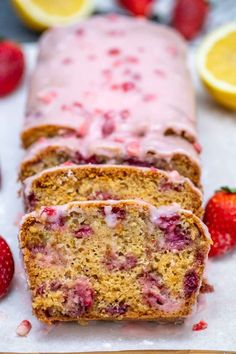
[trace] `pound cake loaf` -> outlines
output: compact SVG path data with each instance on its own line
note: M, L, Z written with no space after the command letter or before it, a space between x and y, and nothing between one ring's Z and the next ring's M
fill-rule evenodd
M203 223L189 211L185 211L176 206L165 206L156 208L147 203L133 200L127 201L99 201L75 202L60 206L42 208L25 216L19 234L19 238L31 292L34 313L42 322L97 320L119 320L126 319L172 321L182 320L190 314L197 297L202 280L203 271L210 244L210 239Z
M22 138L23 145L27 148L41 138L70 137L77 139L76 148L85 147L87 155L81 158L89 159L93 154L102 159L111 156L115 161L141 165L151 162L156 168L161 166L154 161L163 158L160 164L167 165L167 169L175 168L179 170L176 165L182 166L179 172L186 176L188 169L192 170L193 180L200 174L197 153L200 147L197 141L194 93L186 63L186 48L183 39L173 30L146 20L114 15L97 16L70 27L52 29L45 34L41 41L37 65L32 77L28 97L25 122Z
M199 189L195 187L188 179L182 177L175 171L169 173L155 169L126 166L90 165L79 166L75 165L66 165L46 170L36 175L25 180L23 184L23 191L25 203L25 208L28 212L43 206L61 205L74 201L99 200L105 200L134 199L139 198L156 206L169 205L174 202L177 203L184 209L190 210L198 216L202 216L202 195Z
M180 175L184 176L190 179L195 185L199 186L200 182L200 169L198 159L198 155L193 145L189 142L177 136L167 136L161 139L159 139L155 142L156 146L156 151L152 153L146 149L143 154L136 157L131 153L127 155L125 149L121 142L117 143L117 150L111 149L105 145L102 150L92 142L89 146L77 138L69 137L60 137L48 139L41 139L30 148L21 164L20 169L19 178L21 181L48 168L54 167L64 163L71 162L81 165L90 163L97 164L117 164L149 167L153 167L168 171L178 171ZM175 152L172 151L174 147Z

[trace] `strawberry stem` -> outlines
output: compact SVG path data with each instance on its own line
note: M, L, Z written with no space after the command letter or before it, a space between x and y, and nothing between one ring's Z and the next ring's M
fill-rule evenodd
M231 194L236 193L236 188L232 188L227 186L222 186L220 190L228 193L233 193Z

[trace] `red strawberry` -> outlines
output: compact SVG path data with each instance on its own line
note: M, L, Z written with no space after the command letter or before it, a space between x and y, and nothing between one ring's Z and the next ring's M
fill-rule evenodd
M42 211L42 214L45 213L48 215L46 216L50 216L48 217L56 215L56 210L54 208L50 207L44 207Z
M212 238L213 242L209 255L213 257L214 256L219 256L224 254L236 247L236 189L231 189L227 187L223 187L221 190L216 192L211 199L207 203L203 220L208 227L210 233Z
M208 326L208 324L204 321L202 320L198 323L193 325L192 328L193 331L198 331L205 330Z
M8 94L12 92L19 84L22 78L24 70L24 58L23 53L19 45L16 44L16 43L5 40L0 41L0 97Z
M14 274L14 262L12 254L10 249L8 245L4 239L0 236L0 298L4 296L7 292Z
M27 336L30 331L32 327L31 322L27 320L23 320L18 326L16 330L17 335L22 337Z
M152 5L154 2L154 0L119 0L119 3L130 12L134 15L137 16L143 16L148 17L151 13L151 9Z
M175 28L187 39L191 39L195 37L199 32L202 28L205 20L207 16L209 9L209 3L205 0L176 0L173 12L172 21L171 21L174 28Z

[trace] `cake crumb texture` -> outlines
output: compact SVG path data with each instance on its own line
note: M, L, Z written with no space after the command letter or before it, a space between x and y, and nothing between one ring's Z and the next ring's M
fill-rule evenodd
M190 212L181 210L176 206L155 208L149 204L139 201L105 201L75 202L60 206L43 208L24 217L19 236L31 292L34 312L39 319L45 322L79 320L142 319L176 321L184 318L190 313L199 291L205 262L209 248L210 240L201 221Z
M134 199L138 198L157 206L174 204L173 202L177 203L184 209L190 210L198 216L202 216L202 193L187 179L182 177L176 172L167 173L163 171L155 169L121 166L88 165L84 166L69 165L47 170L25 181L23 190L26 210L31 211L45 205L58 205L73 201L100 200L105 200Z

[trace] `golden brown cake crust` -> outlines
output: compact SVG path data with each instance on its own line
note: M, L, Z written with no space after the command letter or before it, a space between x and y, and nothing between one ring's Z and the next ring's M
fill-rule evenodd
M51 208L43 208L24 217L19 234L19 238L32 296L34 313L42 322L64 321L115 320L137 319L175 322L184 318L190 313L198 295L210 242L209 236L202 222L190 212L171 207L155 208L149 204L138 201L127 200L114 202L108 201L74 202L63 206ZM173 226L176 232L182 227L187 238L176 240L176 235L170 244L168 238L173 232ZM76 221L83 226L83 236L79 235ZM78 296L84 299L78 313ZM89 234L84 234L85 225L90 228ZM149 246L155 240L159 246L153 245L151 250Z
M23 190L26 209L31 210L38 208L45 205L59 205L74 201L112 199L132 199L139 198L156 206L167 205L174 203L178 203L183 209L190 210L199 217L202 215L202 193L187 179L179 176L177 172L170 173L152 168L141 168L128 166L88 165L80 166L73 165L57 167L46 171L25 180Z
M45 138L47 137L49 138L57 136L64 136L67 134L75 134L76 136L76 132L74 129L70 128L67 126L62 125L46 124L48 125L43 125L35 126L24 129L21 135L21 139L23 147L26 149L28 148L38 140L41 138Z

